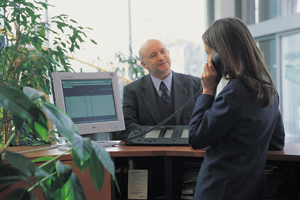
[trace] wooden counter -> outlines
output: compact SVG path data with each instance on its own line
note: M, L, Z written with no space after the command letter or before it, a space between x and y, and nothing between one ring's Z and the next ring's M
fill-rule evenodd
M110 153L111 157L126 157L149 156L171 156L181 157L179 156L186 157L204 157L205 153L204 149L198 150L193 150L187 146L127 146L120 142L119 146L109 148L105 149ZM268 151L267 160L288 161L295 161L300 162L300 143L286 143L284 149L285 150L273 151Z
M142 157L146 156L153 157L159 156L168 159L175 157L205 157L205 150L193 150L187 146L126 146L121 142L118 146L107 148L106 149L112 158L123 157ZM74 173L78 176L83 186L85 195L88 200L100 199L111 200L111 182L109 173L105 170L105 178L103 187L99 194L93 185L88 169L81 174L80 170L76 168L75 164L73 163L71 154L69 153L64 155L59 159L65 164L71 165ZM278 151L269 151L267 156L267 160L278 161L283 161L300 162L300 143L286 143L284 150ZM40 157L47 156L52 156L54 157L59 155L63 152L53 147L37 147L23 146L21 147L10 147L6 150L14 152L21 152L25 156L32 160ZM2 199L7 195L3 191L0 195L0 199ZM3 164L7 164L5 160Z

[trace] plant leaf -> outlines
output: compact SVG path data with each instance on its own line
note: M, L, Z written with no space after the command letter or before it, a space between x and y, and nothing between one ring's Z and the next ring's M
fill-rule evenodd
M94 150L91 157L89 160L89 168L91 177L95 187L99 193L102 188L104 180L104 175L105 175L103 166L101 162L98 158L95 152Z
M12 152L6 151L5 156L5 160L14 168L18 170L24 174L24 175L29 176L33 176L36 167L35 166L31 161L31 160L24 156L20 154Z
M77 23L75 20L71 19L70 20L71 22L76 23Z
M21 188L18 188L12 191L5 199L6 200L29 200L31 199L29 191L28 193L26 188L19 187Z
M45 37L45 29L41 29L39 32L42 37Z
M44 95L44 93L40 91L30 87L26 86L23 88L23 91L29 98L33 100L38 98Z
M7 86L2 84L0 84L0 107L11 112L15 115L24 119L38 120L42 115L44 115L40 109L36 106L32 100L31 100L21 91L12 87ZM44 117L46 120L45 116Z
M91 38L91 42L97 45L97 42L92 39Z
M24 119L21 118L16 115L13 117L13 121L17 131L21 130L21 128L22 128L24 123Z
M63 185L69 180L72 173L72 167L69 165L64 165L58 160L56 164L56 169L58 174L58 178L59 177L61 181L61 185Z
M93 149L91 144L91 140L88 138L83 138L78 134L74 134L73 136L72 143L73 149L80 160L82 162L87 161L91 156Z
M2 157L2 153L0 153L0 167L4 166L3 160ZM1 142L1 138L0 136L0 140ZM2 150L2 152L3 152L3 151Z
M42 107L45 112L49 118L55 126L60 134L67 138L71 143L72 141L72 136L74 133L78 133L78 131L76 127L72 121L63 111L56 107L54 105L47 102L46 102L42 104Z
M46 156L45 157L41 157L31 161L34 163L39 162L43 162L48 161L54 158L55 157Z
M61 199L69 199L71 200L76 199L85 200L86 198L84 194L82 185L81 185L80 181L77 176L73 173L72 173L70 178L67 182L63 187L61 190Z
M36 132L40 135L43 140L47 141L49 139L47 138L48 132L48 128L46 128L43 126L42 126L40 122L32 120L28 120L29 123L34 130L36 130ZM47 124L47 121L44 122ZM44 114L43 115L44 117Z
M88 162L81 162L80 160L74 151L74 148L72 151L72 157L73 161L78 169L81 170L82 173L86 168L88 168L89 165Z
M35 166L35 173L34 174L37 178L38 179L40 180L46 177L49 177L51 180L50 174L45 171L44 170L39 168Z
M53 175L52 178L51 186L49 187L51 192L54 193L56 191L60 190L63 186L61 185L61 181L57 174L57 173Z
M54 200L58 198L55 198L53 192L50 190L48 184L47 186L47 182L40 182L40 185L39 183L38 187L43 193L44 199L47 200ZM34 200L37 198L33 198L30 200Z
M115 167L113 161L112 161L110 156L108 152L99 144L93 141L91 143L96 155L103 165L114 178L115 176Z
M23 176L14 175L10 175L12 176L6 176L0 177L0 185L9 185L20 181L24 181L25 182L27 180L25 176L25 179L23 174Z
M0 166L0 185L8 185L17 182L22 181L26 182L27 180L27 176L26 176L16 169L15 168L2 166L1 168Z
M15 88L0 84L0 107L2 107L6 110L11 112L12 113L16 116L23 119L28 119L28 120L32 127L36 128L37 133L41 135L41 137L45 140L47 140L47 133L48 129L47 120L43 112L35 105L33 101L26 96L23 92ZM17 125L18 129L20 124L19 125L20 120L16 121Z

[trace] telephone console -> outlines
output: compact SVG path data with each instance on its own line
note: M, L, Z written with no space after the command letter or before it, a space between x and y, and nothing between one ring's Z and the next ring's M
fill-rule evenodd
M144 133L148 130L149 130L154 127L152 126L144 126L140 129L138 129L131 131L128 137L129 138L134 138L130 140L125 140L125 144L134 146L141 145L145 146L147 145L151 146L168 145L189 146L188 141L189 126L185 125L165 125L151 131L138 137L135 137L142 133Z

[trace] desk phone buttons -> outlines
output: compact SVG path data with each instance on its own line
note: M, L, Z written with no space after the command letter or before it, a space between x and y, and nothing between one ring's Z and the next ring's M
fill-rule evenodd
M179 133L179 130L175 130L173 135L172 138L174 142L176 140Z

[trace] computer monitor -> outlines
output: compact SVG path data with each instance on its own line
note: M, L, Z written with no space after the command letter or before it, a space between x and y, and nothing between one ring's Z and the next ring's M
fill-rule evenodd
M116 72L73 73L73 72L56 72L52 74L53 90L54 102L57 107L64 111L73 121L81 135L89 134L115 132L125 129L121 100Z

